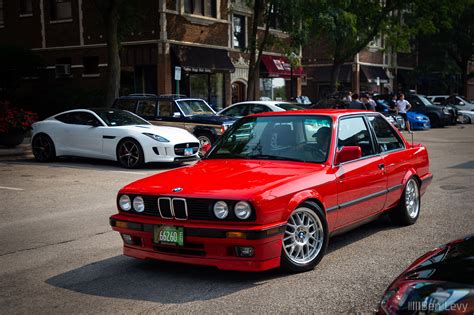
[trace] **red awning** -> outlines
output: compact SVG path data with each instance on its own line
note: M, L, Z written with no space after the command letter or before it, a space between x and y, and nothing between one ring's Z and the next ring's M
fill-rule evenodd
M291 75L291 67L289 62L286 57L279 57L267 55L262 55L262 61L267 71L268 77L276 77L289 78ZM302 67L297 67L293 69L293 76L303 76L304 72Z

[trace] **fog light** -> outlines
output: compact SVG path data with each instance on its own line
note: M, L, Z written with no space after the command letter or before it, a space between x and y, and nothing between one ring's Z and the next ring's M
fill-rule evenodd
M236 256L241 257L253 257L254 255L254 248L252 247L243 247L239 246L235 247Z
M133 240L131 235L125 234L121 234L123 240L126 244L133 245Z

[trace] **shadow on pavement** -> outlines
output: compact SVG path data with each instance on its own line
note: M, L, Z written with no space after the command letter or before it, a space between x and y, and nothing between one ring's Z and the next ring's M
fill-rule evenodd
M223 271L210 267L153 261L142 261L123 256L117 256L78 268L51 278L46 281L50 285L80 293L105 297L150 301L166 304L171 303L185 303L194 301L209 300L251 288L280 277L289 277L293 276L277 269L259 273L252 273ZM334 237L330 241L327 253L331 253L342 247L363 239L381 231L396 228L385 216L377 220L347 233ZM319 265L314 272L324 272Z
M47 280L46 283L58 287L81 293L105 297L150 301L166 304L171 303L176 304L213 299L262 284L266 281L279 276L278 271L271 271L260 273L248 273L219 271L213 268L153 261L141 261L123 256L118 256L90 264L53 277Z

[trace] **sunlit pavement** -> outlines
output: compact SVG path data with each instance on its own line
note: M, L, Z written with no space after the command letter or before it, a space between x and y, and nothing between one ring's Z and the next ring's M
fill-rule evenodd
M423 143L429 148L433 181L422 201L421 217L415 225L402 228L394 226L385 217L346 234L331 239L327 255L313 272L291 275L273 271L257 274L219 271L211 268L154 262L142 262L121 255L121 238L109 228L108 218L115 210L115 199L118 189L132 181L176 166L152 165L140 170L124 170L114 163L90 160L68 159L49 164L39 164L26 157L4 158L0 159L0 266L0 313L120 313L157 312L186 313L194 312L209 313L289 312L296 313L368 312L375 308L384 290L396 276L420 255L438 245L474 232L473 206L474 202L474 125L469 125L415 132L413 141ZM404 134L411 142L411 135Z

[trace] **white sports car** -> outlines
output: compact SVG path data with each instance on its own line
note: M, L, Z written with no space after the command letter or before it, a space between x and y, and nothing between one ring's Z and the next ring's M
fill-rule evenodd
M118 161L124 168L140 168L144 163L153 162L180 162L197 159L200 147L198 139L186 130L179 128L159 126L154 126L131 112L114 109L81 109L63 112L32 125L32 149L36 160L42 162L50 161L59 156L73 156L94 158Z

